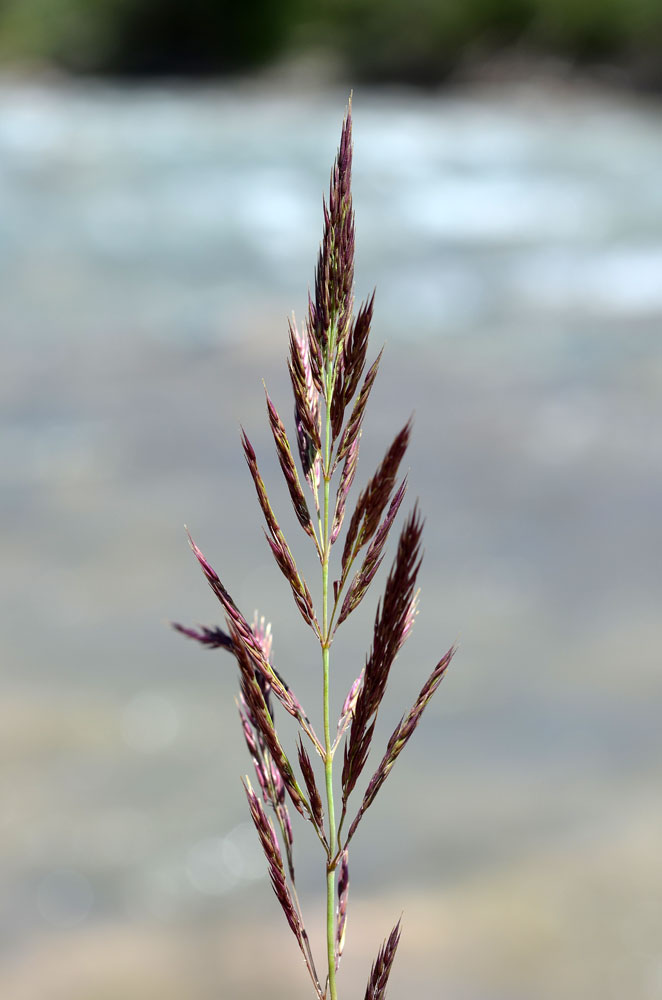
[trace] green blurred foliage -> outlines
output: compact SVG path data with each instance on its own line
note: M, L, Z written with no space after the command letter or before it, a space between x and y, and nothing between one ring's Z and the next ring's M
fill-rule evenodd
M196 74L229 73L264 63L279 54L285 45L290 28L300 17L299 0L253 0L243 3L220 0L0 0L0 56L6 60L19 58L51 62L70 71L127 74Z
M662 84L662 0L410 0L406 5L398 0L327 0L327 15L337 46L347 55L355 77L373 79L434 83L451 74L464 59L477 59L504 50L518 49L559 55L580 63L606 59L623 60L631 66L657 67L658 83Z
M245 0L241 3L224 0L0 0L0 57L6 60L46 61L72 71L124 74L223 74L259 66L290 51L310 47L340 54L354 80L391 80L433 84L453 73L463 62L513 48L561 55L574 61L619 60L631 68L645 67L662 86L662 0L307 0Z

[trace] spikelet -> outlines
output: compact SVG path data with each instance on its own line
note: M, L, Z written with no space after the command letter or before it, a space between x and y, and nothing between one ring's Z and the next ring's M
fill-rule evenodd
M411 612L417 574L420 567L420 546L422 522L416 505L402 529L395 561L387 580L383 598L375 619L372 648L366 663L364 681L358 696L348 742L345 748L342 777L343 799L345 803L365 765L373 734L375 718L385 691L391 667L411 627Z
M384 1000L386 993L386 988L391 969L400 938L400 921L398 921L388 938L381 947L376 960L372 967L370 976L364 1000Z
M351 840L362 817L372 803L390 772L397 758L406 745L420 721L424 710L440 684L455 652L455 647L451 647L438 663L425 683L416 701L408 713L403 717L390 738L384 755L366 790L360 809L350 827L346 842Z

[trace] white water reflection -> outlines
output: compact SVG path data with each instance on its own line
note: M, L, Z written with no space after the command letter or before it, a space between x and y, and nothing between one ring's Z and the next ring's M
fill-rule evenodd
M49 341L49 334L90 338L125 335L138 327L157 337L189 337L193 329L209 343L232 338L256 289L264 302L274 296L286 309L303 301L317 239L320 181L325 185L342 97L319 95L294 100L275 94L259 97L218 89L185 95L158 89L127 93L110 89L24 88L0 87L0 198L3 214L0 253L6 260L0 287L10 329L31 340ZM356 195L359 214L359 278L398 292L389 296L388 314L393 335L406 338L411 307L416 309L417 335L428 338L455 332L455 299L466 300L465 336L498 316L516 326L523 307L563 309L579 322L586 313L607 317L662 317L659 269L662 252L662 202L657 165L662 157L658 108L585 96L579 102L522 91L513 95L448 96L426 99L356 94ZM421 293L425 304L437 302L439 309L416 308ZM438 289L431 301L422 286Z

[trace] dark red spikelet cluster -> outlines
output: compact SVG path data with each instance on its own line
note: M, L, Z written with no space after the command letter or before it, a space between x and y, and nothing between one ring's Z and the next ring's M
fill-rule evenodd
M301 705L281 676L274 669L265 655L262 645L250 626L221 582L218 576L189 534L189 543L212 589L224 608L233 643L233 647L237 645L246 652L255 669L271 687L275 696L290 715L309 726L309 721Z
M406 491L406 480L404 480L393 497L388 512L369 545L363 564L355 576L347 591L336 626L337 628L359 604L367 591L382 562L384 554L384 549L392 525L398 512Z
M334 467L345 458L355 441L360 437L365 411L372 387L377 375L381 358L383 353L382 349L366 374L361 390L355 401L351 414L339 442Z
M408 445L411 431L411 421L408 422L395 438L377 470L359 497L347 531L342 558L342 572L340 586L344 583L350 564L363 547L370 542L379 525L383 512L389 503L398 473L399 467Z
M312 819L316 825L321 835L324 836L324 814L322 800L316 782L313 766L309 756L299 736L298 747L298 758L301 770L308 793Z
M364 369L371 323L374 309L374 291L372 297L362 304L356 317L351 323L350 328L339 355L331 411L331 425L334 442L340 436L345 411L354 396Z
M207 627L201 626L197 629L186 627L178 623L172 623L172 626L175 630L188 637L196 640L201 644L211 649L224 648L234 652L234 645L231 636L218 627Z
M269 532L266 537L276 562L289 584L296 604L304 620L319 633L319 628L315 616L312 597L307 585L299 573L290 549L281 530L271 506L265 486L259 471L255 452L245 432L242 430L242 441L246 461L254 483L259 503L262 509Z
M281 469L283 473L297 518L307 534L314 538L315 536L307 503L301 486L284 425L267 393L266 398L269 421L272 432Z
M347 335L352 316L353 304L355 238L351 186L352 150L352 124L349 110L343 123L339 148L331 175L328 205L324 202L324 226L315 277L315 296L309 302L308 328L313 376L320 390L324 390L323 359L328 356L330 339L335 337L335 346L341 346Z
M237 651L236 655L240 671L240 680L241 690L250 723L257 732L261 741L266 748L279 776L295 807L302 816L306 816L309 810L304 808L304 800L289 761L280 744L269 708L263 687L248 655L242 645L235 640Z
M240 693L238 704L239 713L246 744L253 763L264 801L271 806L278 821L283 838L290 876L294 880L293 849L293 832L285 798L285 787L282 777L271 756L265 741L261 734L256 721L242 693Z
M278 842L274 828L265 813L261 803L255 794L249 782L245 780L244 785L252 818L268 863L272 886L287 920L303 952L304 948L304 936L300 918L296 910L288 888L286 875Z
M401 935L400 921L398 921L388 938L381 947L376 960L372 967L370 976L364 1000L385 1000L388 980Z
M406 745L420 721L424 710L440 684L455 652L455 647L451 647L438 663L424 685L416 701L408 713L403 717L389 740L385 753L367 788L360 808L350 827L346 843L351 840L362 817L374 800L400 754Z
M342 777L343 801L346 801L365 765L372 738L376 715L385 692L391 667L411 627L412 621L412 610L415 605L415 584L421 560L420 551L422 524L416 505L402 529L395 561L387 580L383 597L375 619L372 649L366 663L363 685L358 695L354 717L345 751Z
M360 437L360 433L353 441L346 456L337 492L334 516L330 538L330 544L334 544L342 527L348 495L354 480L358 463Z
M344 948L347 917L347 909L349 889L348 851L345 849L341 854L339 866L337 890L336 931L336 948L335 957L336 969L338 969Z
M289 322L290 344L290 353L288 361L288 368L293 390L295 423L299 456L304 476L314 488L319 484L321 453L321 439L319 391L313 378L308 337L300 334L293 319Z

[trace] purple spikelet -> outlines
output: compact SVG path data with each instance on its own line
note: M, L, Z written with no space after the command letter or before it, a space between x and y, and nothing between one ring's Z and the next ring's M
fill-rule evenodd
M324 361L337 349L341 350L352 319L354 275L354 217L351 192L352 144L351 108L344 119L339 148L331 175L328 204L323 204L324 226L315 279L315 295L309 300L308 328L312 374L319 390L326 391L323 376Z
M331 545L335 542L342 527L347 499L356 473L359 451L360 431L352 442L346 455L336 499L336 506L330 539Z
M279 741L266 698L251 661L244 648L237 642L237 657L240 669L241 692L252 726L258 733L264 745L268 749L270 758L297 811L303 816L311 812L301 792L288 759ZM268 779L270 775L265 773L264 778Z
M339 866L337 892L336 927L336 970L339 966L344 947L346 931L349 884L348 853L345 849L341 855Z
M415 703L408 713L401 720L398 726L390 738L384 755L366 790L361 806L350 828L346 843L351 840L362 817L372 803L391 770L397 758L406 745L420 721L424 710L440 684L455 652L455 646L451 648L441 659L424 685Z
M314 538L315 536L309 511L301 486L284 425L281 420L267 392L266 394L267 410L270 424L280 464L297 518L307 534Z
M311 760L299 736L298 749L298 757L301 770L308 793L313 820L322 834L324 830L324 814L322 800L317 785Z
M259 471L255 452L245 432L242 430L242 441L246 461L254 483L258 499L264 515L268 530L267 541L278 566L290 585L295 602L306 623L319 633L319 628L315 616L312 597L305 581L300 575L289 547L272 509L265 486Z
M378 527L384 511L389 503L400 465L407 448L411 431L411 422L407 422L393 441L380 465L366 487L359 496L348 530L343 550L340 585L343 584L354 560L363 547L370 542Z
M351 414L339 443L335 461L335 466L344 459L352 445L360 435L365 411L369 397L377 375L383 351L382 349L366 375L362 388L354 404Z
M352 323L340 355L331 411L331 424L334 441L340 436L345 411L351 401L358 386L364 367L374 306L374 291L371 298L360 306L358 315Z
M304 476L315 493L320 482L321 454L321 438L319 394L312 372L309 339L300 334L293 317L289 323L290 341L290 354L288 362L288 368L293 389L295 422L299 455Z
M224 648L232 652L234 648L232 639L229 634L225 632L219 627L207 627L201 626L197 629L186 627L178 623L172 623L172 626L175 630L188 637L196 640L201 644L211 649Z
M383 560L384 549L392 525L398 512L406 491L406 479L394 495L387 514L370 544L363 563L360 569L356 574L346 594L337 623L336 629L359 604L367 591Z
M420 566L420 546L422 523L416 506L404 526L401 533L396 558L386 583L383 599L376 616L372 648L366 663L363 685L358 695L354 717L345 751L342 778L344 803L345 803L365 765L373 734L375 717L385 692L390 669L411 627L412 602L414 598L416 577Z
M364 1000L384 1000L386 993L386 988L396 951L399 943L401 931L400 921L398 921L388 938L381 947L376 960L372 967L370 976Z
M270 877L273 889L288 922L303 951L303 939L302 926L287 885L287 879L279 846L275 831L259 800L253 791L249 779L244 779L244 785L252 818L268 863Z

